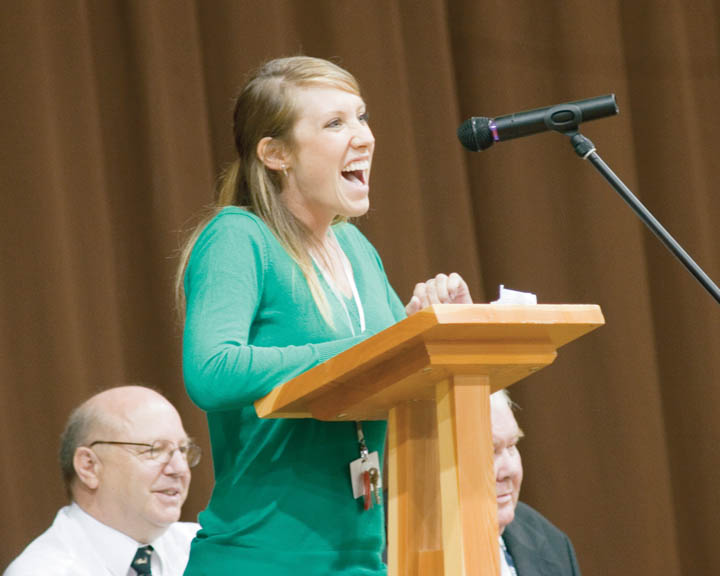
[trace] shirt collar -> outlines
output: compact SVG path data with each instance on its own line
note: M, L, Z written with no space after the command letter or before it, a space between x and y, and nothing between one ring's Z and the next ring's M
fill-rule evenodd
M98 521L73 502L69 514L79 523L91 544L91 548L95 551L113 576L127 576L128 570L138 547L138 543L128 536Z
M167 539L162 537L166 534L165 533L149 544L153 545L154 552L152 558L152 566L153 574L163 574L164 572L163 558L167 558Z
M91 544L92 549L96 551L98 555L113 576L127 576L130 566L138 548L146 543L140 543L125 534L102 523L90 515L74 502L71 505L69 515L75 519L81 526ZM149 543L153 546L152 564L154 573L162 574L162 559L166 553L166 547L161 536L154 541Z
M498 539L499 541L499 556L501 572L501 576L512 576L512 572L506 558L504 551L507 549L502 535L499 535Z

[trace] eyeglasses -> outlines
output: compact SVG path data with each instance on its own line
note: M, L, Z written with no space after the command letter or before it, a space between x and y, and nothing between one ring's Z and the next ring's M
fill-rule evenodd
M167 464L172 458L177 450L185 459L190 468L194 467L199 463L202 453L200 446L191 441L178 445L168 440L157 440L152 443L142 443L130 442L108 441L99 440L91 443L88 447L92 447L98 444L129 446L137 446L146 448L147 449L136 453L139 456L144 456L163 465Z

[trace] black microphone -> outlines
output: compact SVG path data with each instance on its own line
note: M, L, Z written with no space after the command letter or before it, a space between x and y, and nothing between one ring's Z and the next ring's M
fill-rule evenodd
M617 114L619 110L613 94L596 97L553 106L536 109L498 117L493 119L482 117L472 117L461 124L457 132L458 137L463 146L472 151L486 150L496 142L525 136L549 130L568 132L576 130L580 123Z

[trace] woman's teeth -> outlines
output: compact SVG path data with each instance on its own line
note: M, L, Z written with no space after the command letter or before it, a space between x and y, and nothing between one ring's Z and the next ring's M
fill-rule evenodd
M363 171L369 169L369 161L364 160L362 161L356 161L351 163L344 168L342 172L359 171Z
M342 170L343 177L351 181L357 182L361 184L365 184L366 178L366 172L369 168L369 161L365 160L361 161L352 162Z

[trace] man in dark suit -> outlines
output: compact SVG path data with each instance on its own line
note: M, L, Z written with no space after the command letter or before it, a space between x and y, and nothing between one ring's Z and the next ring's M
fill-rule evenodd
M512 411L512 403L506 390L491 395L491 413L498 512L498 524L500 536L501 576L581 576L573 547L568 537L553 525L538 512L518 500L523 474L522 463L517 444L523 434L519 427Z

